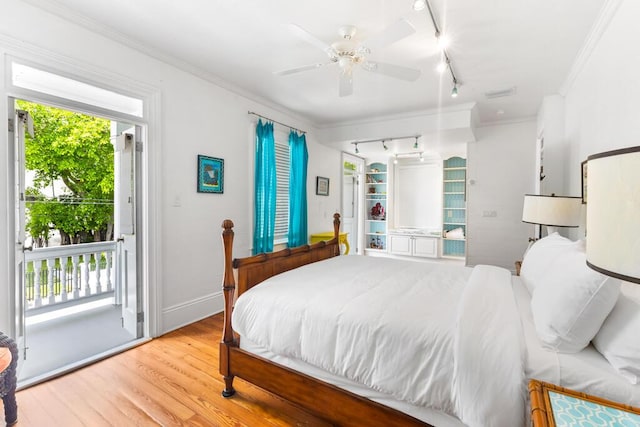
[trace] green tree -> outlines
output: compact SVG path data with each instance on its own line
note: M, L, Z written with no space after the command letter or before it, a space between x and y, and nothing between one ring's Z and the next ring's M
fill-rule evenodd
M32 237L46 242L48 234L43 231L44 223L60 232L63 244L108 240L112 239L114 180L113 146L110 141L110 121L82 114L24 101L18 101L18 107L29 112L34 121L34 137L27 136L25 142L26 169L34 172L34 187L27 192L33 197L27 204L28 209L27 228ZM54 183L62 181L66 187L62 194L53 194L53 198L44 197L47 188L53 193Z

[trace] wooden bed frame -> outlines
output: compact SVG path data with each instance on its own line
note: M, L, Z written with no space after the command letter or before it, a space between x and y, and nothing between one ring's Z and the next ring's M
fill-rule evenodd
M223 338L220 344L220 373L224 376L225 388L222 393L225 398L235 395L233 384L234 377L239 377L301 407L310 413L335 425L388 427L393 425L412 426L427 426L429 425L408 415L289 368L283 366L243 350L239 348L240 337L232 330L231 315L236 298L247 290L274 275L314 262L340 255L339 237L340 217L336 212L334 216L334 239L266 254L260 254L245 258L232 259L233 232L233 223L230 219L223 222L224 268L223 290L224 298L224 321Z

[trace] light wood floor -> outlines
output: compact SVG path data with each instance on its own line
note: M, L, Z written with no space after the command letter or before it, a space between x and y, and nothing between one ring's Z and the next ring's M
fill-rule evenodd
M61 377L17 392L19 411L18 427L87 426L251 426L327 426L327 424L274 396L239 379L235 380L236 395L229 399L221 398L223 384L218 371L218 344L221 338L222 318L219 314L165 335L141 346Z

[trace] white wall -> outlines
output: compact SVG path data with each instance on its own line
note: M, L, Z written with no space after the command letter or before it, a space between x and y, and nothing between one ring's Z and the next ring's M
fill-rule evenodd
M490 264L514 270L514 262L520 259L528 244L528 237L533 237L533 226L521 222L524 193L532 193L534 186L536 123L533 119L525 122L481 127L476 128L477 141L467 144L467 178L468 182L467 211L467 265Z
M567 142L570 147L570 167L572 171L568 188L576 192L580 192L580 162L592 154L615 149L640 145L640 119L638 104L640 97L640 48L637 43L640 38L640 27L637 20L640 15L640 2L627 0L611 3L620 5L612 14L610 24L599 34L599 40L592 47L588 55L568 89L565 100L566 116L565 133Z
M13 1L0 15L0 51L3 61L0 71L0 85L5 82L6 53L86 77L93 75L111 83L121 80L136 81L156 90L160 99L159 112L155 135L151 135L148 150L162 154L155 163L157 195L151 195L150 215L157 221L149 254L157 253L155 279L151 286L158 299L157 333L160 334L221 310L222 256L220 225L225 218L231 218L236 224L235 253L242 257L249 252L252 211L250 188L252 184L252 117L247 115L248 110L255 111L277 120L308 131L309 166L308 177L309 209L309 232L331 229L331 216L339 206L340 152L315 143L315 130L305 121L252 100L189 73L19 1ZM196 154L210 155L225 159L224 191L222 195L196 193ZM9 243L0 248L0 299L2 306L0 317L0 330L9 330L9 308L12 304L9 281L11 267L7 260L10 247ZM6 174L7 161L6 101L0 103L0 144L3 148L0 152L0 198L5 201L10 178ZM332 191L329 197L315 196L315 175L331 177ZM0 237L2 242L9 242L7 218L10 205L0 209ZM1 86L0 98L6 99L6 88Z
M592 154L627 147L640 145L640 124L638 104L640 97L640 86L638 78L640 74L640 49L635 41L640 39L640 26L636 23L640 13L640 2L632 0L609 0L605 4L600 17L585 42L585 46L567 79L564 91L564 115L562 150L565 156L564 167L565 177L562 189L564 194L581 195L581 182L580 163ZM584 228L570 230L571 238L584 238ZM538 118L544 127L553 118L547 116Z

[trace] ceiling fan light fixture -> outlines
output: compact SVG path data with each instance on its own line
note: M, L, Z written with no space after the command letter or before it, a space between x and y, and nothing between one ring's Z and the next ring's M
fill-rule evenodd
M414 0L413 5L413 9L416 11L420 11L426 8L426 0Z

